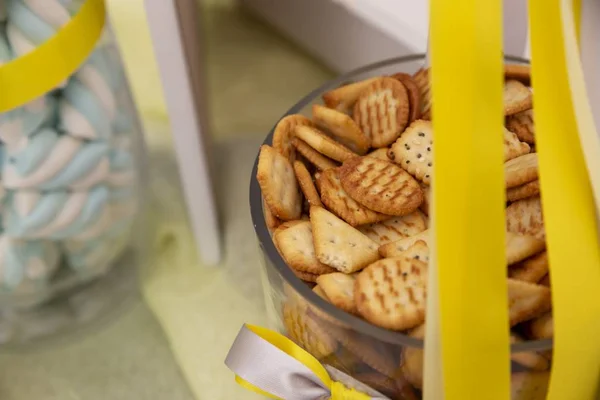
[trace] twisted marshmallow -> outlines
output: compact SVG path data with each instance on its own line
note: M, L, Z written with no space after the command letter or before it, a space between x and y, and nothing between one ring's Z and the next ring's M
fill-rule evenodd
M126 229L122 229L119 231L109 233L90 241L86 241L68 240L63 243L64 252L69 266L73 269L86 274L96 274L104 272L111 264L123 251L127 245L129 240L130 231Z
M0 289L7 291L26 291L35 290L41 285L45 284L57 269L60 258L58 246L54 242L44 241L27 241L10 238L3 234L0 238Z
M32 137L22 139L17 145L8 147L4 162L3 179L5 187L11 189L22 189L35 188L45 190L72 188L73 189L83 189L91 187L105 180L109 173L110 165L108 157L108 144L99 142L86 142L68 135L60 135L52 129L44 128Z
M44 192L23 190L11 192L7 195L4 212L5 232L9 236L17 238L43 238L60 240L69 239L87 240L99 236L105 232L112 222L109 204L109 189L104 186L97 186L87 191L56 191Z
M110 149L109 157L110 161L110 172L107 179L108 184L112 187L135 187L137 177L135 171L135 164L131 153L125 150L117 148Z

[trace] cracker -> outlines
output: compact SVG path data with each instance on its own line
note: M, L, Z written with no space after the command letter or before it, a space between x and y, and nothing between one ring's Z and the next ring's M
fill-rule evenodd
M311 176L305 165L299 161L295 161L293 165L294 171L301 190L307 200L311 206L320 206L322 205L321 201L314 184Z
M401 253L400 257L408 258L411 259L415 259L423 262L428 263L430 258L430 253L429 248L426 242L422 240L418 240L411 246L405 251Z
M363 132L371 139L371 145L376 148L385 147L394 142L404 130L409 121L409 112L410 108L407 88L399 81L395 79L387 77L383 77L371 83L362 93L355 104L353 115L354 119Z
M431 111L432 99L431 95L430 74L430 68L422 68L413 75L413 79L418 86L420 90L421 98L421 110L420 108L421 119L429 119Z
M359 231L340 219L330 212L321 207L311 207L310 216L313 232L316 256L321 263L328 265L341 272L351 273L359 270L380 258L377 249L377 244Z
M355 298L358 311L366 320L378 326L389 329L398 330L410 329L423 323L425 318L425 309L427 274L427 265L421 261L399 257L380 260L370 265L361 272L356 279L355 288Z
M506 119L506 127L511 131L515 133L520 140L529 144L532 145L535 143L535 131L533 117L533 110L532 109L523 111L510 116Z
M297 271L318 275L328 273L336 271L335 270L319 262L314 250L312 228L310 221L304 221L284 230L275 232L277 246L286 262L289 266Z
M378 212L390 215L401 216L411 213L419 207L423 200L423 194L418 183L411 175L394 163L369 157L357 157L344 163L340 169L340 180L345 191L355 200L368 208Z
M320 153L330 158L340 162L343 162L357 156L358 155L315 128L304 126L297 126L294 131L294 135L305 142L314 149Z
M416 120L407 128L401 136L390 148L388 152L388 157L416 178L426 184L430 184L433 168L433 127L431 121Z
M429 245L429 233L428 229L420 233L409 237L392 242L386 244L379 247L379 252L382 257L386 258L395 257L399 257L414 244L418 241L424 241L426 245Z
M394 217L381 222L365 225L358 228L361 232L380 245L386 244L398 240L418 234L426 229L426 220L422 213L417 211L401 217Z
M529 86L531 79L530 66L523 64L505 64L504 69L504 73L505 79L510 80L517 80L525 85Z
M344 145L353 151L360 155L364 155L370 147L371 142L368 136L364 134L354 120L348 115L330 108L315 104L312 108L313 121L319 128L323 128L334 136Z
M263 197L263 210L265 221L267 227L271 233L280 225L282 221L277 218L271 211Z
M504 87L503 97L504 111L505 115L512 115L532 108L532 93L527 87L517 80L506 80Z
M317 283L329 301L337 307L349 313L357 314L357 312L354 297L354 290L355 276L337 272L322 275L317 279Z
M409 123L419 118L421 111L421 91L419 87L411 75L404 73L397 73L391 76L391 77L400 81L405 87L408 93L410 109L409 116Z
M550 277L549 273L548 272L545 276L540 279L539 284L544 286L549 287L551 286Z
M506 191L506 196L508 201L511 202L536 196L540 195L540 184L539 180L536 180L525 184L511 188Z
M407 346L403 347L400 364L401 372L407 381L416 388L421 390L423 387L424 361L424 356L423 349ZM425 325L422 325L412 330L409 336L420 339L424 339L425 335Z
M389 150L389 148L385 147L384 148L380 148L373 151L367 154L367 156L376 158L382 160L386 161L390 161L387 155L387 153Z
M272 213L278 218L282 220L293 220L299 218L301 214L302 200L292 166L289 160L270 146L262 145L260 152L257 170L257 179L261 188L262 194Z
M307 282L316 283L316 279L317 279L319 275L317 274L309 273L297 270L294 268L290 268L292 271L296 276L297 277L303 281Z
M337 343L320 325L317 320L310 317L303 308L286 303L283 307L283 320L287 335L293 341L318 359L321 359L335 352L337 348Z
M509 318L511 327L517 324L538 317L551 309L551 296L549 288L539 285L512 279L508 278Z
M538 158L537 153L529 153L510 160L504 163L505 184L507 188L511 188L520 186L538 179Z
M356 226L385 220L390 218L390 216L371 210L363 206L350 197L344 190L339 179L339 168L324 170L317 178L317 186L320 190L322 202L327 208L352 226Z
M296 148L297 152L303 156L320 171L328 169L337 167L338 165L336 162L318 152L311 147L305 142L297 138L293 138L292 141L293 146Z
M322 97L324 102L327 107L332 108L345 113L349 113L353 107L360 95L368 86L379 78L375 77L369 79L345 85L324 93Z
M554 329L552 312L550 311L529 322L528 327L528 333L531 338L536 340L553 338L554 334Z
M545 248L545 241L536 238L532 236L519 234L511 232L506 232L506 257L508 265L514 264L536 254L542 252Z
M507 230L511 232L531 235L539 239L545 240L545 231L542 210L541 201L539 197L531 197L525 199L519 200L509 205L506 210Z
M431 197L431 187L428 185L421 183L421 187L423 192L423 197L424 195L423 201L420 207L420 209L425 215L429 215L430 211L430 205L432 200Z
M516 264L512 265L509 269L508 274L510 278L532 283L540 282L548 273L549 268L548 261L547 252L544 251Z
M292 163L295 159L295 151L292 145L291 140L293 136L294 127L299 125L314 126L311 120L302 115L296 114L292 115L289 115L281 119L276 126L273 135L272 143L274 148L287 158Z
M521 156L530 152L530 147L527 143L521 142L515 134L507 129L503 127L504 135L504 162L515 158Z
M511 353L511 360L528 369L536 371L544 371L549 369L549 363L547 359L541 355L534 351L527 352ZM523 339L517 335L512 332L510 339L511 343L516 343L523 342Z
M521 372L516 372L511 375L511 400L545 400L547 395L549 384L550 375L549 372L542 372L525 371Z

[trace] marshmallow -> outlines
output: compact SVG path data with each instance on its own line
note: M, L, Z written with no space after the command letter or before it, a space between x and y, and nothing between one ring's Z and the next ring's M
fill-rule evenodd
M134 160L130 152L117 148L112 148L109 155L110 163L110 172L107 179L107 183L112 187L134 187L136 183L137 177Z

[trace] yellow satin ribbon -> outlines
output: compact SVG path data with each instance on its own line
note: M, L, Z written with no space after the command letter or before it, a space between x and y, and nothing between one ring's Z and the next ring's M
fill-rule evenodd
M83 63L92 52L102 33L105 23L106 13L104 0L86 0L76 15L51 38L31 52L8 63L0 66L0 113L8 111L21 106L41 96L55 88L75 72Z
M370 396L354 389L348 388L339 382L333 381L321 363L316 358L286 337L274 331L262 327L251 325L246 325L248 329L266 341L300 362L312 371L331 392L330 400L371 400ZM247 389L269 398L278 400L282 399L267 392L236 375L235 379L238 384Z

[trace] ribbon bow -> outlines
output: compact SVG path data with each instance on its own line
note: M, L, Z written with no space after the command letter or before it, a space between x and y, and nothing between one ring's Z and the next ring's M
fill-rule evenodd
M236 382L245 388L272 399L299 400L319 400L323 399L340 400L390 400L383 395L336 369L329 366L323 366L317 359L283 335L265 328L251 325L244 325L238 334L227 356L225 363L236 375Z

